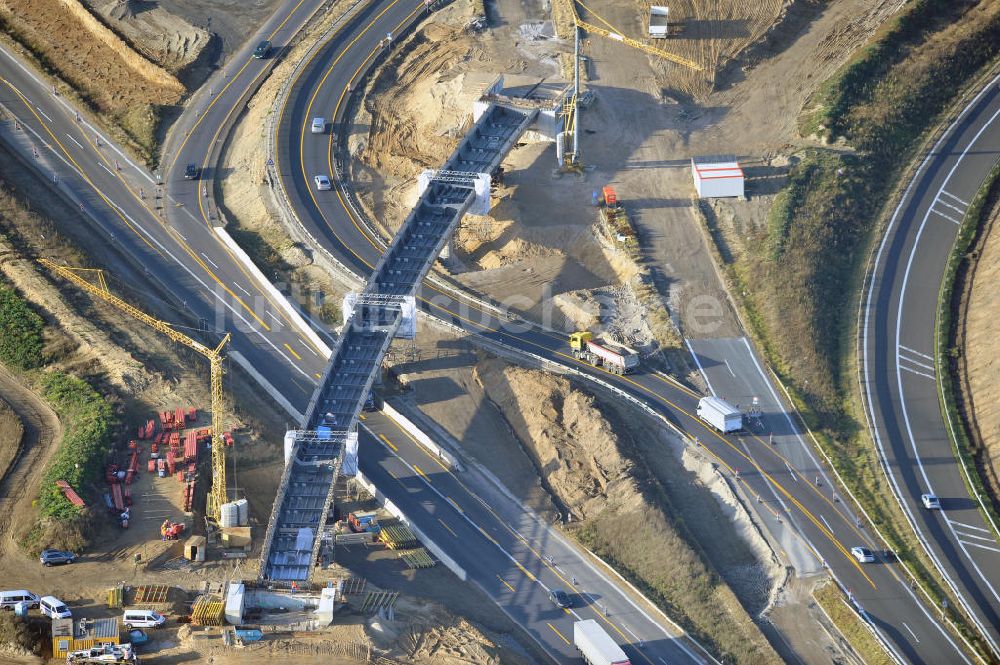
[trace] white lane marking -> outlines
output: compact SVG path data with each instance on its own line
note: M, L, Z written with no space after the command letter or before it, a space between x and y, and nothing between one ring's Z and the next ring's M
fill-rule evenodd
M105 165L101 162L99 162L99 165L110 174L115 177L117 175L112 171Z
M829 530L831 534L834 534L834 531L826 519L822 514L820 514L820 518L826 526L828 530Z
M736 376L735 372L733 370L730 365L728 361L728 359L724 359L724 362L731 375L735 378Z
M923 372L898 364L898 369L904 370L914 374L934 380L935 376L927 374Z
M949 192L943 189L939 193L946 195L962 204L967 207L969 203Z
M787 461L785 461L784 464L788 470L793 479L797 482L799 482L797 475L789 465Z
M634 637L636 641L642 641L641 638L632 631L626 624L622 623L621 625L628 633Z
M917 361L911 358L901 355L900 354L900 359L908 362L920 367L924 368L933 372L935 371L935 367Z
M35 105L36 110L50 122L54 122L51 117L48 116L40 107L36 106Z
M931 361L935 360L932 356L922 353L916 350L901 344L900 343L899 348L904 349L904 350Z
M946 219L957 225L961 224L960 220L958 220L950 216L931 207L928 212L933 212L941 217Z
M80 148L83 149L84 147L81 143L68 133L66 133L66 136L74 143Z
M662 665L670 665L661 657L657 657L660 662L664 664Z
M970 538L984 541L992 543L996 542L994 538L966 533L960 531L956 531L957 535L963 538Z
M700 372L705 380L710 392L713 396L716 394L701 364L697 354L694 350L689 340L685 339L685 342Z
M172 229L175 233L187 242L188 240L186 236L185 236L175 229Z
M916 642L919 643L920 641L917 637L913 630L904 622L902 622L902 624L911 635Z
M954 205L943 200L939 197L935 201L935 205L939 204L944 206L950 208L955 211L960 215L964 215L964 210Z
M207 256L204 252L200 252L201 256L213 266L217 269L219 269L219 266Z
M991 533L988 529L984 528L963 523L959 521L948 518L947 521L952 524L962 527L979 531L986 533Z
M305 348L318 357L320 357L318 353L308 344L301 340L301 338L300 337L300 341Z
M251 296L251 293L241 285L238 283L234 283L234 285L242 291L248 296Z
M958 542L964 545L975 547L1000 553L1000 549L976 543L964 541L959 538Z
M266 310L265 309L265 313L271 317L274 321L280 324L282 323L282 321L272 313L270 311Z

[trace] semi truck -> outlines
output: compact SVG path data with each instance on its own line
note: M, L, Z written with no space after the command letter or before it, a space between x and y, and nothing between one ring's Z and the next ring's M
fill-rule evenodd
M630 348L603 341L595 341L591 332L575 332L570 335L569 342L575 358L585 361L597 367L602 367L613 373L621 375L628 374L639 365L639 357L637 352Z
M580 652L585 662L589 665L630 665L629 659L621 648L595 620L590 619L575 622L573 631L574 645Z
M652 5L650 9L649 32L649 37L654 39L663 38L667 38L669 33L669 26L668 22L669 14L669 8L665 6Z
M697 408L697 414L699 418L723 434L739 431L743 428L742 413L736 408L721 398L712 396L713 397L704 397L699 400Z

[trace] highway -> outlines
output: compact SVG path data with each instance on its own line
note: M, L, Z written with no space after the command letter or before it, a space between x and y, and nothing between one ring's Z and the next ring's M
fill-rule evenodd
M244 47L193 97L165 149L165 169L160 177L135 164L114 142L51 90L41 78L0 49L0 103L5 111L0 137L63 196L81 207L81 220L108 241L110 247L159 283L172 302L209 331L232 331L231 356L293 415L301 414L325 365L325 357L261 282L214 233L212 164L221 130L260 82L270 63L254 60ZM442 469L421 474L421 449L396 434L394 444L366 448L359 466L422 529L437 539L450 529L463 536L453 544L440 539L470 573L470 577L559 662L573 662L571 614L556 612L545 590L561 585L558 576L579 581L575 614L593 616L598 598L609 630L631 646L627 647L640 663L709 661L696 645L649 607L642 609L610 574L602 572L534 515L521 511L511 499L499 495L486 501ZM270 36L280 50L282 33L308 17L306 4L288 3L249 44ZM428 483L445 485L456 504L438 506ZM202 166L198 181L185 181L182 171L188 162ZM474 491L498 494L483 481ZM125 292L130 299L142 300L152 294ZM497 519L504 505L505 519Z
M895 211L871 265L859 331L862 360L860 376L869 422L893 490L930 556L978 624L996 656L1000 658L1000 542L996 525L989 520L979 497L972 494L966 476L976 469L965 469L954 449L948 424L941 414L940 382L949 380L936 361L936 321L938 296L948 258L968 206L1000 155L1000 76L970 102L925 158ZM939 496L942 510L925 510L919 497L926 492Z
M851 589L860 607L901 659L911 662L959 662L968 660L956 639L941 627L936 617L910 589L908 580L897 564L884 560L875 565L860 566L849 554L850 546L874 543L843 496L834 501L829 478L816 486L817 465L810 455L790 453L789 445L768 443L768 434L798 438L779 400L773 399L774 412L764 415L760 432L748 437L723 437L704 427L694 414L699 395L657 374L644 372L628 377L616 377L573 360L562 336L519 320L513 325L467 297L425 282L422 297L424 310L483 339L530 353L604 381L662 414L735 476L748 496L761 497L777 523L791 520L795 527L796 549L811 551L815 563L804 565L811 570L817 561L828 566L845 588ZM340 131L349 126L350 97L359 87L364 66L383 56L382 38L389 30L396 36L421 14L420 3L386 2L384 13L358 21L328 43L299 72L279 121L278 144L287 145L277 166L299 221L332 255L359 274L368 274L385 244L350 207L351 194L338 180L336 190L317 192L312 185L312 176L323 173L335 176L337 161L349 158L338 148L346 143ZM313 135L308 129L313 117L324 117L329 123L329 135ZM761 372L759 389L774 390ZM808 446L799 439L792 451L801 451ZM780 528L778 538L788 541L788 533ZM748 347L754 365L761 365Z
M156 178L128 161L105 136L98 145L95 132L41 81L2 54L0 102L19 120L2 122L2 136L47 178L58 174L58 187L79 200L98 231L162 282L193 314L213 328L234 331L233 348L256 373L255 378L293 413L302 409L325 362L305 333L212 231L212 155L226 125L261 79L268 62L252 60L244 47L195 95L165 151L164 199L155 199ZM803 547L828 564L843 585L851 589L900 658L912 662L970 662L967 657L908 588L894 563L856 566L846 549L869 538L844 501L833 502L826 487L815 487L808 464L784 456L761 432L748 437L721 437L703 427L693 414L698 395L660 375L644 372L622 379L578 363L570 357L562 336L529 324L504 325L471 297L454 298L431 285L425 292L428 311L486 341L529 352L606 382L666 417L734 476L747 495L779 498L767 501L776 516L792 520ZM388 31L395 35L423 14L422 3L385 0L363 8L304 69L280 121L278 166L299 217L332 255L365 276L380 253L380 242L350 212L342 190L318 193L310 187L312 175L333 172L333 135L311 136L306 126L313 115L323 115L337 124L344 120L346 92L362 67L381 53L379 43ZM455 474L417 472L419 452L366 447L361 457L361 469L370 478L381 478L380 488L422 528L449 543L438 523L441 513L428 485L450 483ZM501 548L484 538L463 540L460 549L477 564L468 566L472 580L496 599L503 581L526 595L527 613L514 615L543 646L566 659L565 645L552 629L539 595L545 590L494 550ZM677 633L631 621L627 624L641 656L661 648L674 663L682 652L668 635ZM287 3L278 9L266 28L248 43L274 32L275 45L282 47L281 30L292 30L311 13L308 3ZM510 551L521 566L549 586L559 579L511 541ZM604 579L610 618L628 615L629 602L617 583ZM466 481L469 505L491 490L471 475ZM186 162L203 165L200 182L185 182L180 175ZM562 568L565 549L550 555L554 537L535 549L541 557L553 556ZM454 514L443 520L453 529L462 528ZM572 567L572 576L588 580L586 570ZM475 518L489 532L487 514Z

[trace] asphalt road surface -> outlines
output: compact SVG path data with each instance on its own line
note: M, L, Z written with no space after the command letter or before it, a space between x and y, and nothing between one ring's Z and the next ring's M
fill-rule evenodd
M996 525L989 520L978 496L970 495L966 469L954 450L948 424L942 416L939 382L948 380L935 363L936 320L938 297L947 261L967 208L1000 155L1000 77L972 101L926 157L895 213L876 255L863 309L861 380L873 433L896 495L933 560L976 620L998 658L1000 635L1000 542ZM937 494L942 510L926 510L921 504L921 494Z

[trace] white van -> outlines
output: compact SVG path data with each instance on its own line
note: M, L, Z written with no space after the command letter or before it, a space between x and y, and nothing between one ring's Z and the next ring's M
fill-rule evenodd
M52 596L45 596L40 599L39 604L40 613L52 619L69 618L72 616L70 609L60 600Z
M156 628L161 626L165 623L166 618L155 611L142 609L131 609L125 611L123 615L122 622L127 631L133 628Z
M311 133L316 134L320 134L325 133L326 127L326 123L324 117L315 117L312 121L311 129Z
M40 598L31 592L26 590L13 590L11 591L0 591L0 608L7 610L13 610L15 605L20 602L28 602L32 608L38 607Z

